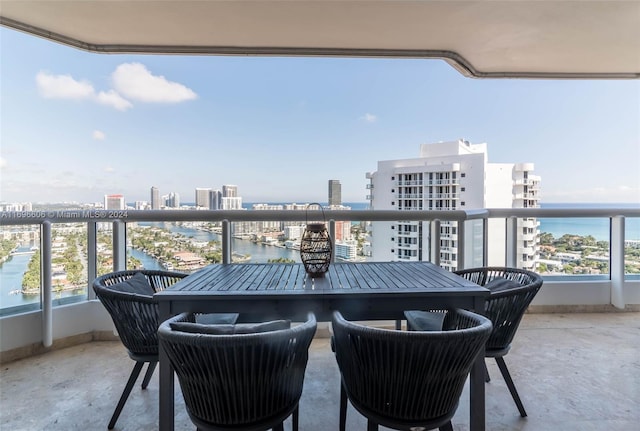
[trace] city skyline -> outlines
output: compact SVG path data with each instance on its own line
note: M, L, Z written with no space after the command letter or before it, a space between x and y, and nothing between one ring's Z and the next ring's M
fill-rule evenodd
M636 81L480 80L465 78L441 60L118 55L92 54L0 27L1 69L4 85L0 86L2 131L0 137L0 202L100 202L106 194L124 194L126 201L149 200L149 187L156 186L162 195L173 192L189 203L196 187L215 188L223 184L237 184L246 202L326 201L327 179L340 178L344 202L366 202L366 173L376 170L377 161L412 158L421 144L466 139L473 143L487 143L489 156L495 162L535 163L535 173L543 178L541 202L639 203L640 195L640 83Z

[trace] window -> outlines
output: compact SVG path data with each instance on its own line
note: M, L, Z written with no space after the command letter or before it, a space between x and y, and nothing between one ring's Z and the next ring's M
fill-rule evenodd
M461 179L462 178L466 177L466 173L461 173L460 177L461 175Z

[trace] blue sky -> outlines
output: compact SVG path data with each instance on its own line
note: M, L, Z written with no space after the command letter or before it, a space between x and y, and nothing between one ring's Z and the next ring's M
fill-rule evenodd
M158 186L161 194L180 193L182 202L193 202L196 187L221 188L223 184L236 184L245 202L294 202L327 201L327 179L340 179L344 202L363 202L367 193L365 172L377 170L377 161L418 157L420 144L464 138L473 143L487 142L490 163L532 162L542 179L542 202L640 202L640 81L480 80L464 77L440 60L114 55L92 54L0 27L0 202L102 201L104 194L123 193L127 202L149 199L150 186Z

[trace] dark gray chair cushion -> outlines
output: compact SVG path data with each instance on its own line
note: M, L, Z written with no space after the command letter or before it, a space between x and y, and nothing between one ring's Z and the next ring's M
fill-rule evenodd
M520 287L520 284L514 281L507 279L503 277L497 277L489 281L483 286L488 289L493 293L509 290L515 288Z
M290 320L276 320L267 322L234 324L206 324L186 322L174 322L170 323L170 329L183 332L216 335L250 334L255 333L267 332L286 329L290 328Z
M196 323L203 324L233 324L237 321L238 315L237 313L211 313L209 314L196 314L195 317Z
M404 312L408 325L411 330L422 331L442 331L443 327L443 323L446 313L442 312L413 310L409 310Z
M116 290L122 292L130 293L147 296L152 296L155 292L151 285L148 281L146 276L140 272L122 282L110 286L111 290Z

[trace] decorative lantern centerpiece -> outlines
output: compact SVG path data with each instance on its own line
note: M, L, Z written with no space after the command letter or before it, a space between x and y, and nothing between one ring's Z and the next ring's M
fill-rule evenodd
M328 271L332 256L332 242L324 220L324 209L317 203L312 203L307 206L307 212L310 205L317 205L322 210L323 218L323 222L317 222L309 223L307 218L307 223L300 244L300 255L306 271L310 277L317 277L322 276Z

